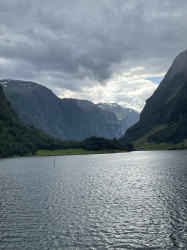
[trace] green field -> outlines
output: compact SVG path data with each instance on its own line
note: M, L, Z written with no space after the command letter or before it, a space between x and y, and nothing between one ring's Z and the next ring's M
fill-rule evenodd
M136 147L137 150L147 150L145 151L154 150L169 150L186 149L185 145L184 144L184 143L173 144L171 143L162 143L158 144L151 142L146 142L142 144L141 144Z
M142 146L143 149L148 150L165 150L174 149L174 145L173 144L165 143L158 144L154 143L144 143Z
M153 129L149 131L145 134L131 143L135 144L134 145L136 149L139 145L146 143L147 143L147 138L151 135L157 132L158 131L160 131L166 128L166 125L159 125L153 128Z
M105 150L93 151L89 151L79 148L81 149L77 149L69 148L70 149L65 149L49 150L43 150L41 149L36 152L36 156L51 156L68 155L74 155L91 154L101 154L112 153L127 152L123 150Z

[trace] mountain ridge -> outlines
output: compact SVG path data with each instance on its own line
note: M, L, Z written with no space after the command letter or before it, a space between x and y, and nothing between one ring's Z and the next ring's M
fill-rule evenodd
M16 156L43 155L57 155L61 154L64 155L88 153L98 153L120 152L128 149L123 146L119 141L115 140L111 140L103 138L94 137L88 138L80 142L72 141L63 141L50 136L37 129L32 126L25 125L19 118L10 103L7 99L3 92L2 86L0 86L0 158Z
M127 129L137 122L139 119L139 113L136 111L132 109L128 108L123 108L123 107L116 103L99 103L96 105L102 109L102 110L110 112L113 112L116 116L121 125L122 129L122 132L125 133Z
M8 79L2 79L0 83L3 87L4 92L7 98L11 103L19 116L26 124L32 125L57 138L65 140L82 140L91 136L104 137L109 139L118 138L123 135L123 131L119 121L114 113L102 110L95 104L89 101L70 98L64 98L62 99L58 97L49 89L40 84L29 81L14 80Z
M61 141L43 133L43 132L36 129L34 127L25 125L18 117L11 105L7 100L4 94L1 85L0 87L0 158L5 157L17 155L26 155L30 153L35 154L36 150L42 148L46 149L55 147L57 148L61 146L62 148L62 143Z
M146 102L146 104L140 115L140 121L136 124L131 127L120 140L124 143L132 143L138 148L146 147L146 143L163 143L178 144L182 143L184 146L187 135L187 69L187 49L176 57L164 78L158 87L150 98Z

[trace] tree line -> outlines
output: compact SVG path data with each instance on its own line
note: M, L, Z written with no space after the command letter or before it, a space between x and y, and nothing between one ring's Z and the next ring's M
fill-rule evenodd
M25 125L18 117L11 105L7 100L2 90L2 88L0 85L0 157L6 157L19 155L20 156L31 154L35 154L38 149L43 149L52 150L56 149L77 148L82 148L88 150L105 150L109 149L128 150L130 149L130 147L122 145L118 140L114 139L112 140L104 138L94 137L88 138L82 141L63 141L46 134L32 126Z

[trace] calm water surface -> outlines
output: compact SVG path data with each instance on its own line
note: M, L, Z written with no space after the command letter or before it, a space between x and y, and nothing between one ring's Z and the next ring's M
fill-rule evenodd
M187 249L187 151L157 151L153 152L136 152L116 154L56 157L56 165L54 166L53 157L42 157L7 159L0 159L0 249L131 249Z

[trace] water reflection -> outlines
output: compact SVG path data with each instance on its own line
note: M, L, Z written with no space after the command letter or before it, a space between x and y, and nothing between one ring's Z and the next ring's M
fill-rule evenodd
M10 159L0 160L0 186L1 190L0 203L0 249L59 249L112 249L116 248L133 249L137 248L142 249L148 248L161 249L187 249L187 172L186 167L187 159L185 151L166 151L164 152L136 152L120 154L56 157L55 167L52 157Z

